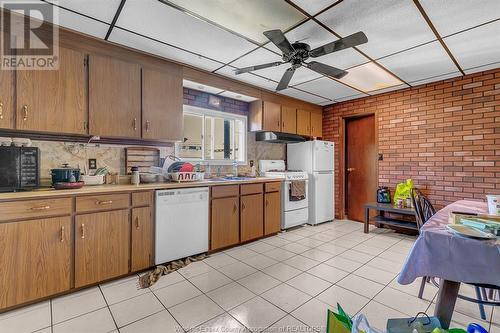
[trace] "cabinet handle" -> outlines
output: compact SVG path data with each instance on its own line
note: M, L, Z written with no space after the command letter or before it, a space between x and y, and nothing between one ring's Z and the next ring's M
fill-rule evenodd
M135 132L137 129L137 118L134 118L133 121L133 128Z
M111 200L107 200L109 201L98 201L97 200L96 205L108 205L113 203L113 201Z
M246 208L244 203L242 203L242 210L244 210Z
M136 230L139 230L140 226L139 223L139 219L137 216L135 220L136 224Z
M267 200L265 200L265 206L267 207L269 205L269 201Z
M148 121L150 120L146 121L146 132L149 132L150 128L150 121Z
M233 213L236 213L237 209L237 207L236 202L233 207Z
M4 119L3 118L3 102L0 102L0 120Z
M83 123L83 129L86 130L87 130L87 123L85 120Z
M81 239L85 239L85 224L81 224Z
M61 226L60 233L60 241L63 242L64 242L64 233L65 229L64 226Z
M23 121L27 121L28 117L28 107L29 106L25 105L22 107L23 115Z
M47 210L51 208L51 207L47 205L45 206L34 207L30 208L30 210L35 211Z

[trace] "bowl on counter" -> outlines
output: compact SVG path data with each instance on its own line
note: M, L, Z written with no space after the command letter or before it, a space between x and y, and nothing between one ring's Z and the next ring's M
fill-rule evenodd
M139 175L140 179L140 183L155 183L162 182L163 180L163 176L158 174L145 172L141 172Z
M87 185L101 185L105 183L105 175L81 175L80 180L84 182L86 186Z

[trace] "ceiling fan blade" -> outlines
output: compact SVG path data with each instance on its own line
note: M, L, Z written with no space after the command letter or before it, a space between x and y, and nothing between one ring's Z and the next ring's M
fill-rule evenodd
M287 55L295 51L291 44L285 36L281 30L275 29L277 30L273 30L265 31L263 34L274 44L282 51L284 55Z
M288 68L283 75L276 89L278 91L282 90L287 88L290 82L295 71L296 70L292 67L293 68Z
M366 36L363 32L358 32L348 36L316 48L310 51L309 54L310 57L317 57L325 55L334 52L359 45L367 42L368 40Z
M280 64L284 64L284 62L271 62L273 63L262 64L260 65L250 66L234 70L235 74L240 74L249 72L253 71L267 68L282 65Z
M333 77L339 79L343 77L348 74L348 72L328 65L314 61L312 61L308 63L307 62L306 67L320 74Z

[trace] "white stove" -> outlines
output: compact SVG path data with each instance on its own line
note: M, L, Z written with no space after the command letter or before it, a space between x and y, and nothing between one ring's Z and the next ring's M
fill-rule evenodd
M259 167L260 175L264 177L280 178L284 179L281 190L282 200L282 229L285 229L299 225L304 224L308 222L308 175L306 172L294 170L286 170L285 164L285 160L259 160ZM301 181L305 182L305 192L303 197L296 197L292 196L291 187L292 182L297 182Z

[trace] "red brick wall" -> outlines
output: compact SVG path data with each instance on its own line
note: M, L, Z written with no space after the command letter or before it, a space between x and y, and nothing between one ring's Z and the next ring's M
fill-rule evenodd
M396 184L408 178L412 178L417 186L427 194L434 205L438 208L460 199L485 200L485 194L500 194L500 68L497 69L383 94L335 104L323 108L323 129L324 139L334 141L336 145L336 216L341 212L340 188L343 184L339 176L342 133L342 117L366 113L374 113L378 124L378 152L384 155L383 161L379 161L379 185L388 186L393 194Z
M242 101L222 96L213 95L208 93L192 89L184 88L184 104L194 106L216 110L221 111L243 115L248 115L249 109L249 103ZM209 96L211 95L221 100L220 107L215 107L209 104Z

